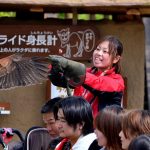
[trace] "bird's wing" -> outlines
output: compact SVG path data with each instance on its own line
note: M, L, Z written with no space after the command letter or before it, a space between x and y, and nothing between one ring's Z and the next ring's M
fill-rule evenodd
M36 84L43 82L43 80L47 80L49 78L47 78L49 70L48 67L49 64L45 61L41 61L41 58L39 57L29 58L31 57L22 57L22 55L18 54L13 54L13 55L0 59L0 88L1 90L4 89L12 88L20 86L26 86Z

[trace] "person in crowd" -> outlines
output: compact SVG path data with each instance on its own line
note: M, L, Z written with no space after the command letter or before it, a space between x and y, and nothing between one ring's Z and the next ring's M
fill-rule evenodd
M60 97L56 97L54 98L49 100L42 106L41 111L42 116L43 120L43 122L44 122L49 133L51 138L49 145L49 149L50 148L53 150L54 150L56 146L56 145L63 139L59 137L59 133L57 123L54 116L53 110L56 103L62 100L62 98Z
M124 114L123 112L122 125L122 129L120 133L119 132L120 139L121 137L122 147L123 149L127 150L129 145L134 138L142 134L150 134L150 111L146 110L139 109L136 109L132 110L127 110Z
M55 150L80 150L88 150L90 146L96 138L96 136L93 129L93 120L92 109L90 105L84 98L76 96L71 96L64 98L62 101L58 102L56 106L54 108L54 112L55 118L57 121L59 132L59 136L63 138L63 140L57 145ZM65 148L67 149L64 149L64 145L69 145Z
M95 128L96 126L95 132L97 137L98 143L101 147L102 146L104 147L100 150L122 150L121 145L121 141L119 135L120 130L121 132L121 118L123 110L123 108L117 105L110 105L112 106L107 106L102 110L99 112L95 119Z
M61 140L61 138L59 136L58 127L56 121L54 117L54 113L53 112L54 106L57 102L61 101L62 98L60 97L56 97L52 99L50 99L42 106L41 111L42 117L45 124L45 128L38 126L34 126L28 129L28 130L25 137L24 146L23 145L24 150L33 149L33 150L38 149L40 149L47 150L47 149L49 146L50 143L53 150L56 146Z
M92 59L93 63L92 67L84 69L86 68L83 64L73 61L67 59L61 56L55 55L49 55L49 61L50 61L52 65L51 66L50 73L49 77L52 83L56 86L65 87L65 89L69 83L70 87L74 89L74 96L81 96L85 98L91 105L93 112L94 117L97 115L98 111L109 105L114 105L112 104L121 105L123 94L123 92L125 87L124 85L124 81L122 76L120 73L120 62L123 51L123 46L119 39L117 37L113 36L107 36L102 39L101 39L93 53Z
M145 134L141 135L140 135L133 139L130 144L128 150L150 150L150 134L148 135L143 135Z
M58 134L58 129L56 121L54 117L53 111L54 105L62 99L61 97L56 97L54 98L49 100L42 106L41 111L42 116L43 120L44 123L49 133L52 138L53 139L57 137L58 137L59 133Z

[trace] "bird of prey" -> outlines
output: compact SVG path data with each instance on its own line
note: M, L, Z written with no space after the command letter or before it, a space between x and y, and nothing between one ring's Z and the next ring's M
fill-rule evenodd
M49 70L48 66L49 66L48 62L44 61L41 61L41 57L24 57L23 54L16 53L16 54L11 55L4 58L0 59L0 90L6 89L13 88L20 86L26 86L36 84L44 82L43 81L48 79L48 74Z

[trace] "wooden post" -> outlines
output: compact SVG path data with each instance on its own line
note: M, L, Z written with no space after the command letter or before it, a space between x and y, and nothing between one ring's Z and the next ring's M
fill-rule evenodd
M73 16L72 23L73 25L77 25L78 16L77 12L77 8L73 8Z

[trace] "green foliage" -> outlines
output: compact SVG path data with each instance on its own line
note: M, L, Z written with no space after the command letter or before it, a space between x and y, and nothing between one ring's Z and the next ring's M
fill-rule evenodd
M90 20L90 15L88 14L78 14L78 20Z
M0 12L0 17L16 17L16 12Z
M111 20L113 19L111 14L110 16L109 14L108 19Z
M0 12L0 17L16 17L16 12ZM78 20L90 20L90 14L78 14ZM105 18L105 15L103 14L95 14L95 20L101 20ZM65 19L66 16L65 13L58 13L58 18L61 19ZM112 20L112 15L107 15L107 19Z
M107 18L108 20L112 20L112 15L108 15L100 14L95 14L95 20L101 20Z
M58 13L58 18L61 19L65 19L65 13Z
M102 20L107 18L108 20L112 20L112 15L96 14L95 15L95 20ZM78 14L78 20L90 20L90 14ZM64 18L68 15L69 18L73 18L72 17L73 16L68 14L62 13L58 13L58 18L61 19L66 19ZM70 16L70 17L69 17L69 16Z
M100 20L104 19L104 15L102 14L95 14L95 18L96 20Z

